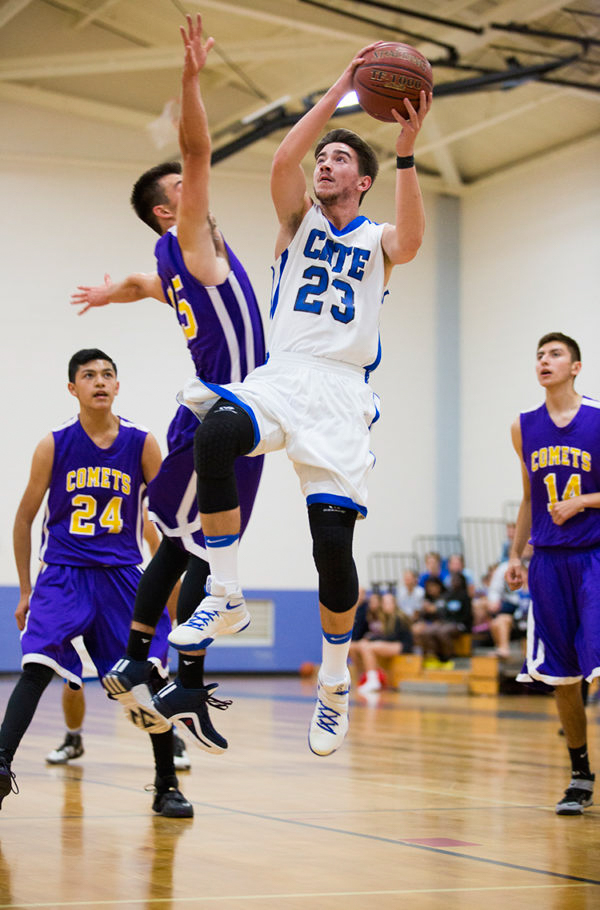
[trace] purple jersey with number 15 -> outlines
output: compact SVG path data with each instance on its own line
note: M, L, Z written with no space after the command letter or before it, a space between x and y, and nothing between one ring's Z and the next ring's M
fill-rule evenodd
M531 541L534 547L586 548L600 546L600 509L584 509L561 525L556 525L551 518L551 508L557 502L571 497L600 491L600 402L584 396L578 412L567 426L559 427L552 421L545 405L520 415L523 459L529 475L531 490L532 520Z
M148 431L121 418L117 437L108 449L99 448L82 428L78 416L54 431L54 455L48 499L44 517L40 558L44 563L69 566L136 566L142 562L142 499L146 486L142 471L142 452Z

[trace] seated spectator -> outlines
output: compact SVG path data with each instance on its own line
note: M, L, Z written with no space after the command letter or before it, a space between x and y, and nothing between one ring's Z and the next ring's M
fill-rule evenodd
M478 586L472 599L473 629L473 633L478 634L489 633L490 623L491 618L495 615L489 608L488 596L491 580L498 565L498 562L488 566L487 572L482 577L479 587Z
M361 639L365 634L368 629L368 616L370 611L374 613L380 608L381 602L381 596L378 586L374 586L372 591L368 596L364 588L359 587L359 598L355 616L352 634L352 641Z
M440 553L431 550L430 552L426 553L424 558L425 566L425 570L418 579L418 585L424 588L428 578L432 577L437 578L441 578L442 570L442 559Z
M425 666L451 669L453 664L451 659L454 653L454 639L467 632L471 632L472 620L471 599L468 593L466 581L462 573L454 573L450 578L450 587L445 589L440 578L429 578L425 585L425 597L422 609L417 620L413 625L413 636L416 644L420 647L425 658Z
M444 594L446 590L440 578L435 576L429 576L424 583L424 597L421 607L414 616L412 628L414 642L426 658L434 655L435 649L430 640L429 634L434 625L441 616L445 606L445 599Z
M516 633L517 637L523 638L526 632L526 618L530 603L530 596L526 581L518 591L511 591L506 582L505 577L508 561L499 564L493 574L487 595L488 611L492 617L490 621L490 631L496 650L496 655L504 660L510 656L510 639ZM532 550L529 544L524 552L523 563L527 567Z
M365 674L365 680L356 690L361 694L377 691L382 687L378 669L378 657L389 658L412 650L412 637L409 619L400 612L394 595L390 593L379 594L375 593L370 596L367 610L359 617L358 609L350 649L350 658L356 667L360 677Z
M424 590L418 583L418 575L413 569L407 569L403 574L403 582L398 592L397 598L399 610L411 619L411 620L421 607L424 597Z
M465 578L467 585L468 593L472 600L475 595L475 584L473 572L465 566L464 554L460 553L452 553L447 560L446 567L442 572L440 577L448 588L450 582L450 578L453 573L461 573Z

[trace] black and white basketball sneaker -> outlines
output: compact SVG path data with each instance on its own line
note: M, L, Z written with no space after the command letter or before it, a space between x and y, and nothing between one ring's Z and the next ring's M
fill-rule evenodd
M229 707L231 700L216 698L212 693L218 684L212 684L196 689L187 689L182 686L180 680L176 680L162 688L153 698L154 708L171 724L177 724L177 729L189 742L209 753L216 754L224 752L228 747L227 740L215 730L208 713L208 706L223 710Z
M71 760L81 757L84 753L83 743L81 734L74 734L67 731L64 741L56 749L51 751L46 757L46 762L50 764L66 764Z
M135 726L147 733L161 733L170 730L171 724L154 706L152 700L153 693L164 683L154 663L150 660L138 661L125 657L118 661L110 671L103 677L102 682L110 697L118 700L123 707L128 718Z
M593 790L595 778L594 773L590 777L576 776L572 777L569 785L562 799L557 803L555 811L559 815L574 816L583 814L583 810L593 804Z

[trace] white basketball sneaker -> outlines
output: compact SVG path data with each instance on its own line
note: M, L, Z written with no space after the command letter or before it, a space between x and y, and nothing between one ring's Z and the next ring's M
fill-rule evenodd
M350 674L346 670L346 678L341 682L327 685L322 681L320 673L318 680L317 701L309 729L309 747L313 753L322 756L328 755L335 751L342 745L348 729L348 715L350 680Z
M169 643L177 650L200 650L206 648L217 636L240 632L250 624L251 618L242 593L239 589L228 590L226 585L209 575L206 584L207 596L203 599L190 618L185 622L177 626L168 636Z

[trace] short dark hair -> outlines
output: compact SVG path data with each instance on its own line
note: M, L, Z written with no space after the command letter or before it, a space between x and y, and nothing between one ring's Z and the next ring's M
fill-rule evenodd
M68 374L69 382L74 382L78 369L82 366L94 360L104 360L110 363L115 371L115 375L117 375L117 368L116 364L111 357L101 350L96 347L91 349L81 349L72 356L69 362L68 369Z
M553 341L556 341L564 344L569 350L571 354L571 360L574 362L581 361L581 353L578 343L572 338L560 332L552 332L544 335L539 341L537 347L537 351L543 346Z
M339 128L330 131L319 141L315 149L315 160L325 146L331 143L341 142L349 146L356 152L358 160L358 167L360 176L370 176L372 186L378 173L379 166L376 154L369 144L354 132L343 128ZM360 203L368 190L365 190L360 198Z
M161 183L162 178L171 174L182 174L182 168L181 163L177 161L171 161L154 166L139 177L133 187L130 200L131 204L139 218L156 232L162 234L161 226L153 212L154 206L168 202Z

